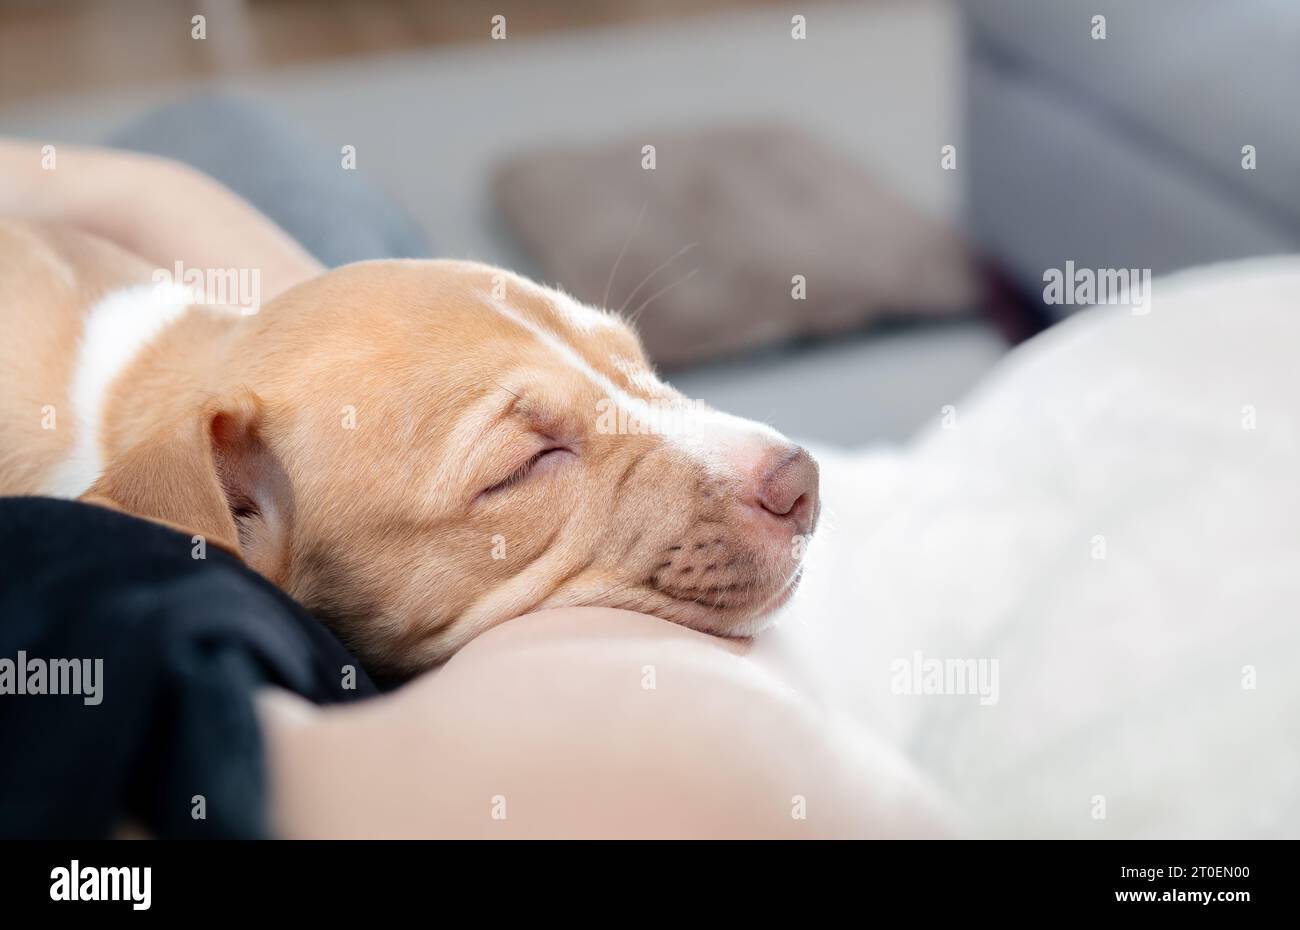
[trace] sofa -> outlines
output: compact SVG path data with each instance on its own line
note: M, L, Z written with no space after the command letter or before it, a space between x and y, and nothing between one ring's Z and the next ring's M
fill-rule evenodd
M965 223L970 236L984 254L1005 271L1021 292L1050 322L1077 308L1042 303L1043 273L1070 260L1085 268L1148 268L1156 275L1190 266L1236 258L1293 252L1300 247L1300 119L1286 119L1300 93L1300 8L1286 0L1146 0L1113 4L1064 0L967 0L962 4L966 133ZM1254 146L1254 168L1249 168L1245 146Z

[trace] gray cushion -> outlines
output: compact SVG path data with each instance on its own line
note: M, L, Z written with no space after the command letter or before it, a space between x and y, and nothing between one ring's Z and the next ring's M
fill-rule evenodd
M427 237L406 210L357 171L342 168L342 153L304 139L283 120L267 110L232 97L207 94L162 107L117 132L108 141L115 146L169 157L189 164L210 175L252 203L329 267L366 259L430 256Z

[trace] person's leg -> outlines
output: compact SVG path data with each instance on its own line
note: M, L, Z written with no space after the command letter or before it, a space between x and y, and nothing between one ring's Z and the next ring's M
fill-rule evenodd
M289 837L838 837L936 836L944 832L939 807L921 779L898 753L812 707L744 657L736 645L644 615L598 607L553 610L511 621L479 637L441 668L384 697L351 709L318 709L283 693L267 693L259 706L270 761L272 828Z

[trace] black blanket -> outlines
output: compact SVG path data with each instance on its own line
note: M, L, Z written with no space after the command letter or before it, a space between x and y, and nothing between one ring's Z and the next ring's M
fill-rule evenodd
M318 703L348 701L376 693L360 664L329 632L286 595L221 550L209 547L201 560L190 538L155 524L87 504L38 498L0 498L0 837L104 837L129 823L162 837L209 838L263 837L267 833L263 755L252 700L254 690L265 685L281 686Z

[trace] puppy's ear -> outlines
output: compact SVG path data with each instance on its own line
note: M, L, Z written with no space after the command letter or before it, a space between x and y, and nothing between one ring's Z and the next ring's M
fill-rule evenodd
M160 522L239 555L248 565L274 582L284 583L289 559L289 536L293 518L293 496L286 472L262 439L263 406L257 396L249 394L231 401L207 404L198 415L162 428L112 463L81 499Z

